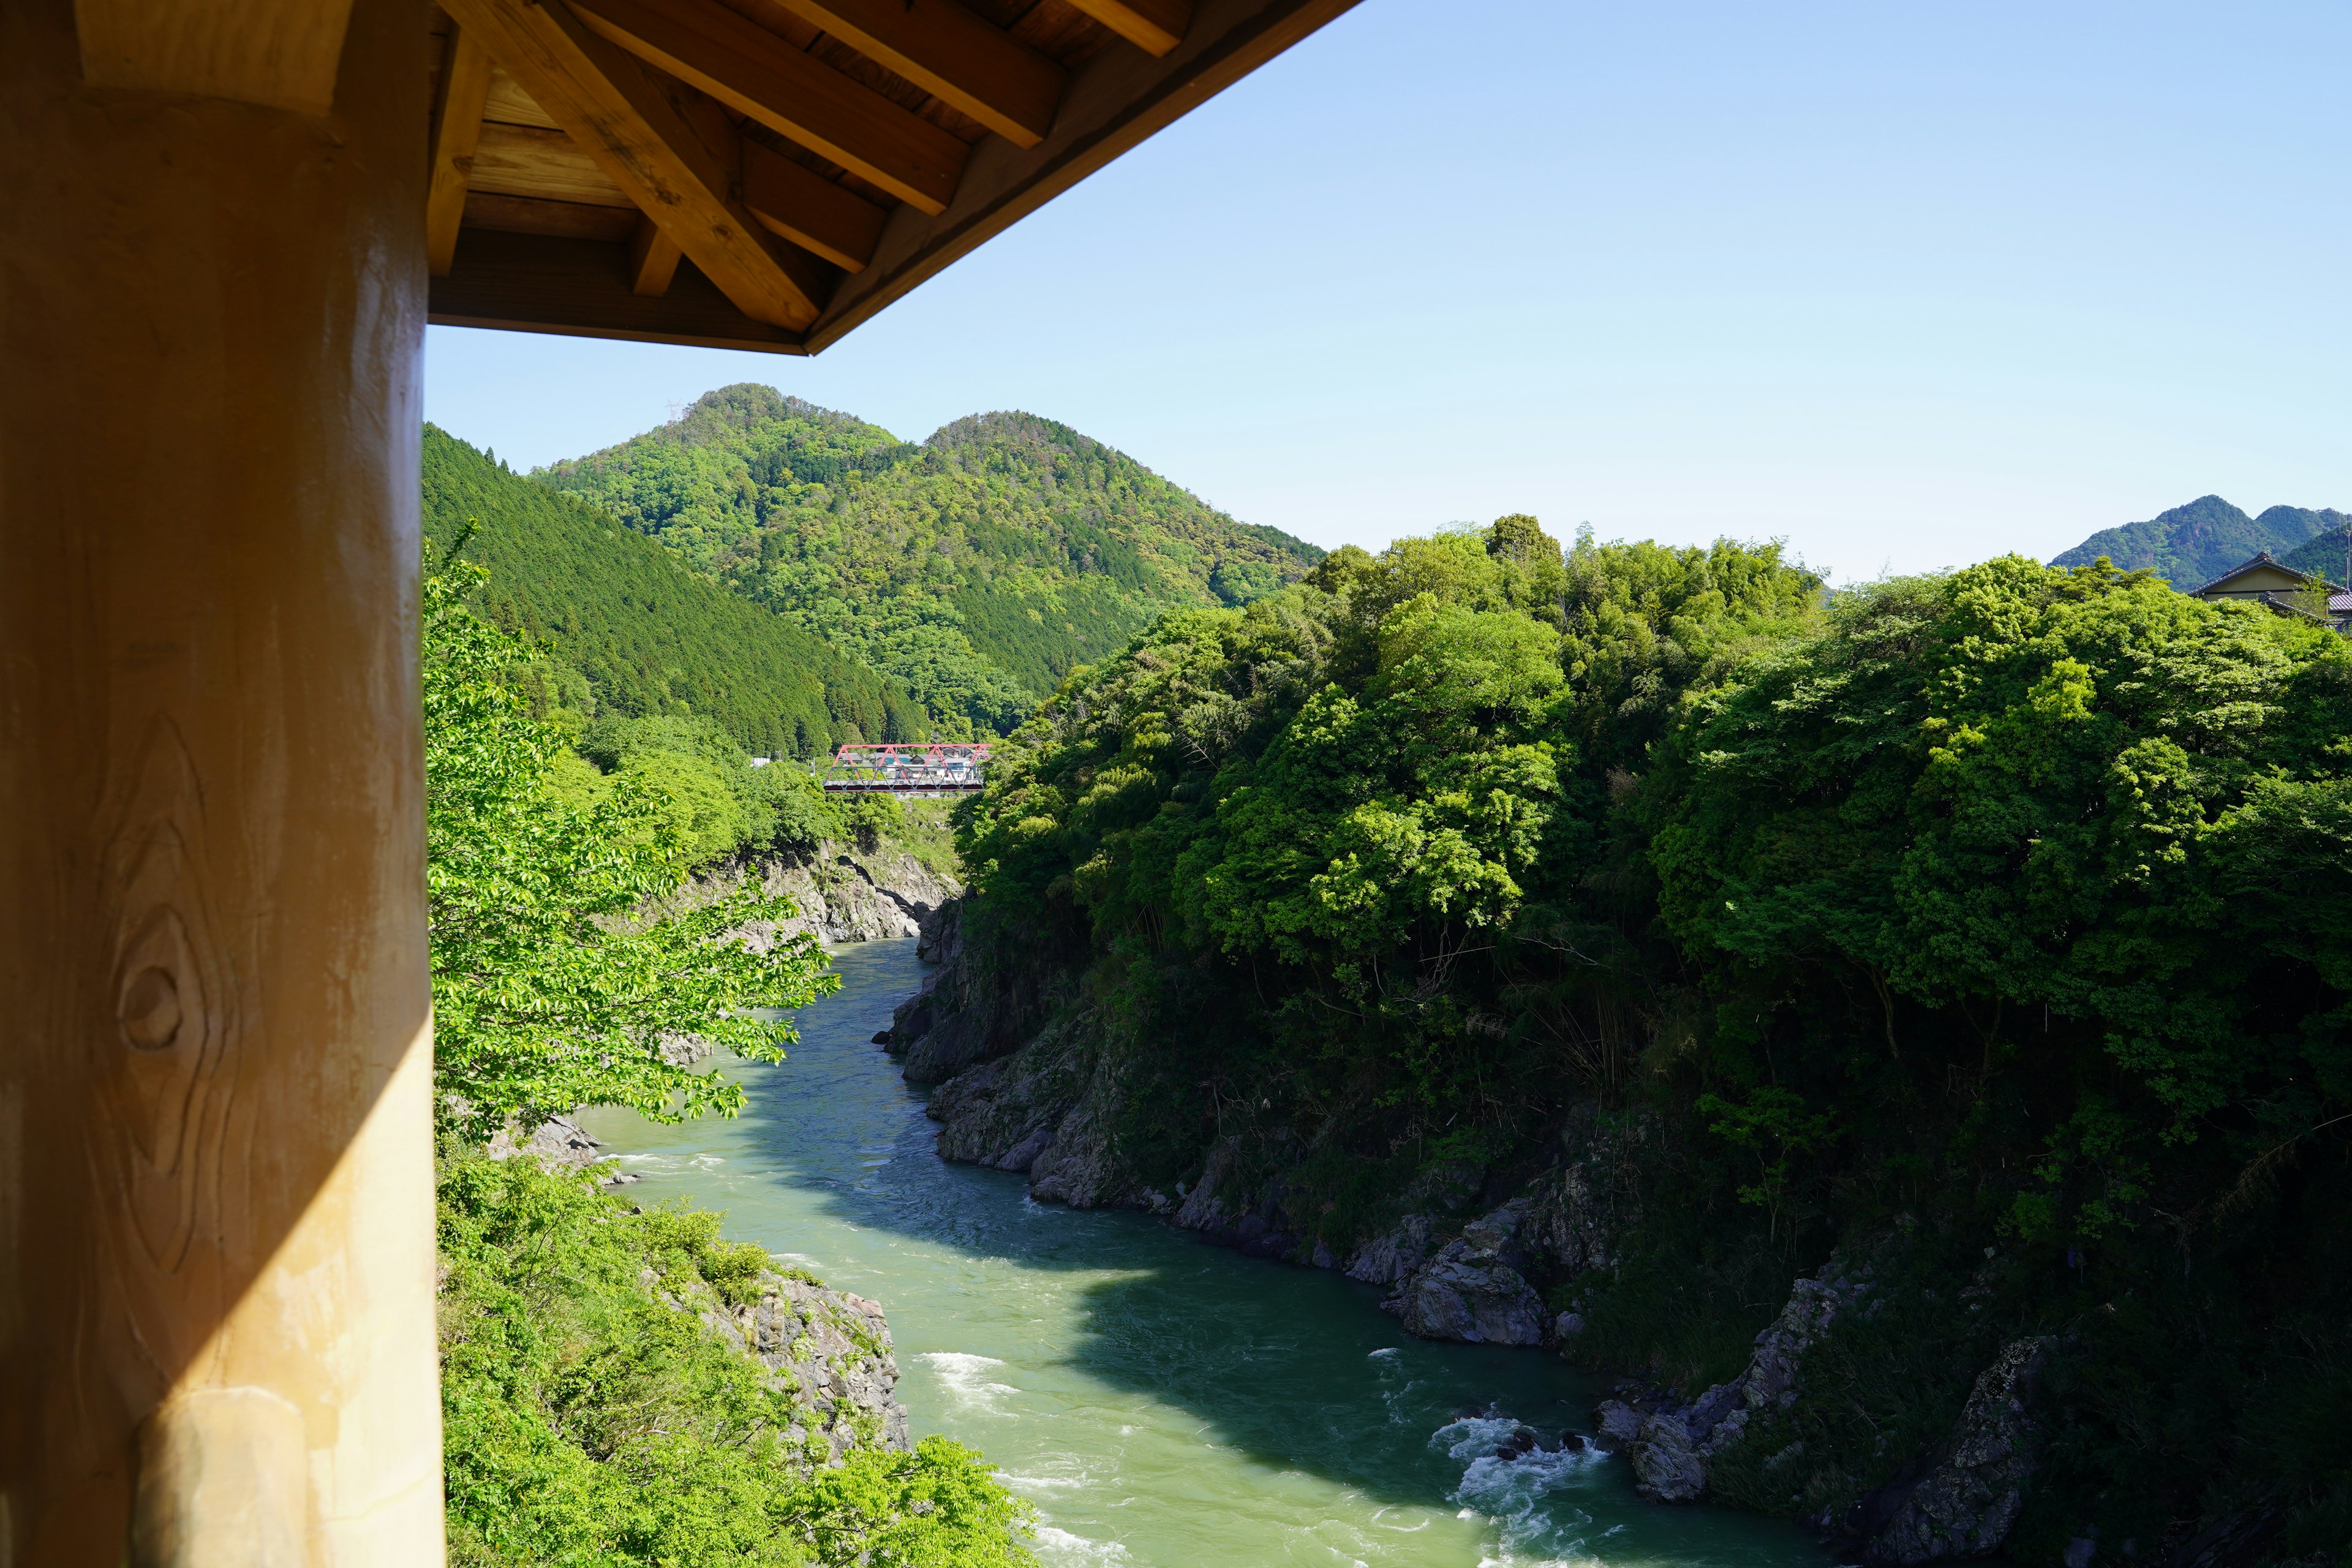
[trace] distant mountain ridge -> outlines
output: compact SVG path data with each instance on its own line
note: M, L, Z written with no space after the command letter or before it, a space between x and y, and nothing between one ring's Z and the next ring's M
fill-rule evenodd
M877 426L751 383L707 393L677 419L617 446L536 472L538 482L592 502L667 547L690 569L780 613L903 687L928 712L935 734L974 734L1010 729L1072 668L1115 653L1135 631L1170 607L1247 603L1303 574L1324 552L1276 529L1241 523L1118 451L1059 423L1019 412L978 415L954 421L916 444Z
M2183 591L2191 591L2265 550L2305 571L2321 571L2329 534L2336 536L2334 576L2343 574L2341 538L2352 517L2335 510L2273 506L2252 517L2217 495L2208 495L2145 521L2101 531L2052 560L2053 566L2083 566L2104 555L2119 568L2153 570ZM2290 559L2307 545L2313 563Z

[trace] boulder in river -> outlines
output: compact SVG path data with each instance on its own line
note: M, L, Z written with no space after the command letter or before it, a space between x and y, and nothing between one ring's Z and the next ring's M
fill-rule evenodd
M1368 1284L1390 1286L1420 1268L1427 1260L1432 1246L1432 1220L1427 1215L1407 1215L1389 1232L1362 1244L1348 1259L1344 1271L1350 1278Z
M1688 1428L1677 1414L1664 1413L1652 1415L1643 1422L1629 1450L1636 1479L1636 1490L1649 1500L1666 1503L1696 1502L1706 1491L1707 1478L1705 1458L1695 1448Z
M1517 1230L1527 1210L1524 1201L1516 1200L1472 1222L1426 1264L1402 1281L1386 1309L1397 1313L1407 1331L1426 1339L1533 1346L1544 1342L1547 1320L1541 1301L1521 1271L1526 1254L1517 1242Z

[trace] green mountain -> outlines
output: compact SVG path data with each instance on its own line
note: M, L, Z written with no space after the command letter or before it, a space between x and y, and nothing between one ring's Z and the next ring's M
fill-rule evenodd
M2050 562L2054 566L2085 565L2103 555L2125 569L2151 568L2183 591L2196 588L2265 550L2282 557L2326 530L2343 526L2343 513L2275 505L2254 518L2218 496L2209 495L2147 520L2100 531Z
M620 445L534 474L546 486L593 501L705 576L774 610L904 685L945 735L1008 731L1074 667L1103 659L1167 608L1245 604L1303 574L1323 552L1275 529L1242 524L1120 453L1064 426L1021 413L968 416L914 444L865 421L745 383L708 393L676 420Z
M428 546L436 557L472 523L462 554L491 573L478 608L488 618L552 647L533 675L545 702L592 716L699 715L709 718L753 753L814 755L849 740L918 739L925 730L921 711L895 683L835 649L811 631L681 566L670 552L630 531L593 506L521 477L466 443L427 425L423 441L423 521Z
M2347 568L2347 537L2352 535L2352 515L2327 509L2300 514L2314 521L2311 533L2303 543L2282 555L2282 561L2294 569L2323 577L2340 585L2352 584L2352 568ZM2274 508L2273 512L2289 509Z

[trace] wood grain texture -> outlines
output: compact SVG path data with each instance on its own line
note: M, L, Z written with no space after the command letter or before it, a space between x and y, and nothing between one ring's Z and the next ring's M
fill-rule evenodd
M429 1019L417 665L419 365L425 290L427 64L416 8L404 0L356 0L331 117L197 97L88 88L68 0L0 4L0 103L42 133L0 141L0 985L13 1016L0 1081L0 1563L143 1568L208 1563L390 1568L441 1562L440 1438L436 1374Z
M628 243L604 244L545 236L468 230L463 235L451 275L433 280L429 319L433 323L799 354L804 353L801 334L746 317L690 263L680 266L666 293L656 299L633 293Z
M594 240L610 244L629 244L644 218L633 206L620 207L571 203L475 191L467 195L464 229L553 236Z
M472 163L471 188L487 193L635 209L635 202L578 142L561 131L485 121ZM446 274L444 268L436 269L436 275Z
M456 247L493 73L489 55L477 36L459 30L450 36L436 76L434 117L430 136L426 213L426 249L429 270L436 275L446 274Z
M595 162L633 203L664 229L745 317L795 331L814 318L830 282L775 250L761 227L732 195L739 175L740 147L706 143L714 127L683 113L675 99L632 58L590 29L555 0L446 0L460 26L480 29L499 62Z
M1165 56L1182 43L1191 22L1192 0L1067 0L1070 5L1154 57Z
M743 148L743 198L748 209L774 233L854 273L864 268L869 261L887 215L884 211L789 158L747 140Z
M1034 146L1049 133L1066 77L1060 66L950 0L781 0L787 9L1023 147Z
M89 86L202 95L321 115L331 109L352 5L349 0L215 0L200 5L168 0L75 0L73 10L83 79Z
M581 0L582 13L598 31L649 63L929 213L943 212L954 195L969 151L961 140L750 21L708 0Z
M535 102L507 72L497 68L494 61L489 89L485 103L483 116L485 120L557 130L562 129L558 122Z
M1352 7L1357 0L1202 0L1180 47L1158 59L1123 47L1108 50L1072 76L1052 136L1034 149L1022 150L998 140L979 144L952 208L934 219L902 206L891 216L871 265L845 282L807 335L808 353L821 351L939 271Z
M682 258L682 253L652 220L641 216L630 242L629 272L632 294L645 297L660 297L667 292Z

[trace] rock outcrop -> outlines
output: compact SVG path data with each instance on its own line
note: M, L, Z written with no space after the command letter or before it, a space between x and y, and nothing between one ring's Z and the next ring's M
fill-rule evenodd
M557 1115L525 1135L511 1122L493 1135L486 1149L489 1158L499 1161L520 1155L539 1161L543 1165L554 1170L584 1170L597 1163L602 1145L568 1117Z
M1864 1500L1856 1508L1850 1532L1867 1540L1864 1560L1882 1568L1912 1568L1941 1559L1986 1557L2001 1549L2024 1506L2025 1488L2037 1462L2036 1429L2028 1405L2053 1343L2046 1338L2023 1338L2010 1342L1979 1376L1948 1441L1919 1479Z
M1872 1289L1867 1269L1847 1276L1833 1262L1820 1278L1797 1279L1780 1315L1757 1336L1748 1367L1731 1382L1712 1387L1692 1404L1643 1411L1614 1400L1602 1405L1596 1418L1605 1433L1633 1432L1632 1439L1622 1438L1642 1495L1658 1502L1696 1502L1708 1490L1708 1461L1742 1438L1752 1417L1795 1403L1804 1355L1840 1316Z
M923 921L958 896L961 884L887 843L869 851L828 841L809 851L792 855L767 855L725 863L697 874L662 907L692 908L755 883L766 895L790 897L797 911L790 921L755 923L742 932L762 952L778 942L807 933L828 944L918 936Z
M1407 1215L1390 1231L1362 1244L1347 1258L1343 1271L1350 1278L1371 1285L1391 1286L1408 1278L1423 1266L1433 1249L1433 1218L1426 1215Z
M1537 1345L1545 1342L1547 1324L1542 1300L1526 1279L1533 1260L1520 1236L1529 1205L1525 1198L1512 1201L1472 1222L1426 1262L1403 1279L1384 1309L1395 1312L1407 1331L1422 1338L1517 1345Z
M1571 1314L1552 1314L1545 1309L1543 1288L1570 1281L1584 1270L1610 1264L1610 1221L1596 1195L1589 1145L1585 1160L1548 1170L1517 1196L1468 1222L1451 1240L1432 1247L1435 1221L1428 1215L1408 1215L1394 1230L1360 1247L1347 1264L1351 1278L1397 1286L1385 1309L1397 1314L1406 1330L1422 1338L1521 1345L1556 1343Z
M1037 947L967 941L967 914L960 899L948 901L923 921L918 931L919 955L940 966L927 976L919 991L896 1009L887 1047L902 1061L904 1078L915 1084L940 1084L967 1069L1011 1054L1031 1043L1068 994L1068 975Z
M800 1422L784 1435L789 1445L800 1447L810 1464L836 1465L845 1450L858 1444L877 1445L901 1452L911 1449L907 1410L894 1399L898 1373L887 1321L877 1304L856 1295L771 1272L759 1277L759 1300L750 1306L731 1306L709 1297L696 1304L702 1320L724 1339L768 1366L773 1384L793 1397Z
M945 1159L1026 1173L1035 1197L1084 1208L1117 1206L1135 1201L1138 1185L1115 1151L1114 1124L1120 1102L1121 1060L1107 1033L1106 1020L1094 1009L1076 1009L1058 1015L1031 1040L1009 1056L996 1057L953 1075L934 1092L926 1112L942 1124L936 1146Z

